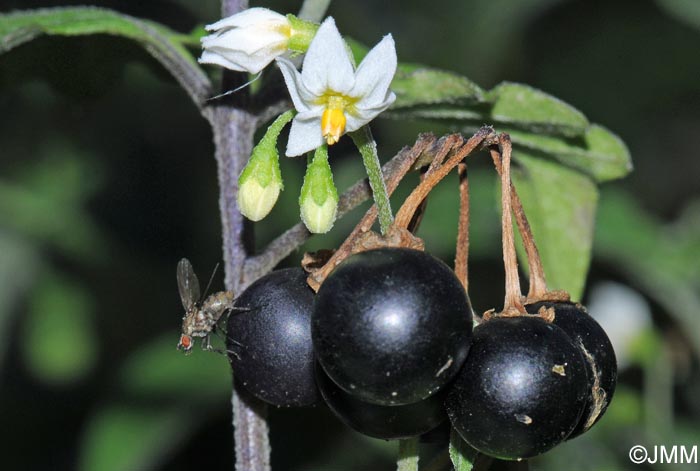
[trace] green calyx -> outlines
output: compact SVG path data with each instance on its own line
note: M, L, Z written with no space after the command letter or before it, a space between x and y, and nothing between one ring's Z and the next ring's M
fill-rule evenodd
M332 171L328 162L328 151L325 144L316 149L313 157L309 162L302 187L299 201L301 213L301 219L309 230L314 233L325 233L331 229L335 221L337 213L338 194L333 179Z
M277 150L277 141L280 133L283 128L293 117L295 112L291 110L282 114L271 124L263 137L253 150L250 158L246 166L239 177L239 185L243 185L249 178L254 178L261 187L267 187L270 183L274 182L283 187L279 162L279 154Z
M318 29L319 25L315 23L302 20L292 14L288 14L287 18L291 24L292 30L288 45L288 49L296 53L302 53L306 52Z
M250 220L258 221L265 217L272 209L278 198L280 192L283 188L283 184L279 162L279 154L277 150L277 140L282 129L293 117L295 112L291 110L279 116L270 126L260 142L256 145L248 162L238 179L239 188L237 201L240 212Z

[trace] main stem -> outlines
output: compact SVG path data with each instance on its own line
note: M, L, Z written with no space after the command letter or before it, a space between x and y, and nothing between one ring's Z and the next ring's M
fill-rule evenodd
M244 269L247 256L245 222L237 207L238 184L237 179L252 151L254 134L256 127L256 116L248 112L239 103L246 97L242 94L233 97L237 104L222 103L204 108L203 113L212 126L218 170L218 179L220 194L219 203L222 226L223 252L225 271L225 284L227 289L239 294L244 287ZM269 432L266 420L266 406L256 399L243 394L234 386L232 401L236 471L270 471L270 455ZM226 17L239 12L248 7L247 0L222 0L222 16ZM224 81L231 77L225 74ZM231 88L225 83L224 88Z
M245 288L243 284L243 270L247 255L246 251L245 222L237 207L238 178L251 152L256 121L255 116L241 109L230 106L220 106L206 110L213 128L220 194L219 202L222 225L223 249L226 288L238 294ZM270 467L270 449L265 405L251 397L241 395L235 387L232 397L234 439L237 471L268 471Z

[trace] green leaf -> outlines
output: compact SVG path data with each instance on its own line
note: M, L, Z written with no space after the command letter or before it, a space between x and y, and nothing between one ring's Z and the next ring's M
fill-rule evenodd
M455 73L411 64L400 64L391 85L391 89L396 95L396 100L391 106L390 110L399 110L420 105L449 104L471 104L484 101L484 92L479 86L465 77Z
M458 106L454 106L443 104L423 106L416 106L409 108L395 111L392 107L381 116L396 119L433 120L444 120L464 125L466 122L476 130L486 122L490 121L488 114L488 109L485 105L479 106L472 106L466 105Z
M442 104L437 106L416 107L394 112L390 109L383 116L396 119L415 119L444 120L460 125L464 133L473 133L485 123L494 125L497 132L505 132L510 135L515 149L523 149L540 156L555 159L564 165L578 170L592 177L599 183L620 178L626 176L633 168L629 151L624 143L619 137L600 125L593 124L581 131L582 135L575 137L567 137L567 133L572 129L562 125L558 126L553 124L548 127L529 121L518 122L503 116L491 116L485 104L470 106L450 106Z
M530 223L542 260L549 289L562 289L568 291L575 301L581 298L590 262L596 209L598 193L596 185L586 176L548 160L536 158L521 152L516 152L520 167L513 169L512 176Z
M627 148L620 138L601 126L593 124L589 127L581 138L565 138L533 133L516 129L498 128L498 131L508 132L516 149L523 149L529 154L552 158L567 166L578 170L590 176L597 182L603 182L623 177L629 173L632 169L631 157Z
M94 303L90 296L81 286L71 282L56 274L47 274L37 284L31 297L28 311L25 319L23 340L21 344L26 364L36 377L44 381L54 383L64 383L74 381L85 375L95 365L97 356L97 341L93 323L94 311Z
M428 67L418 64L399 63L395 76L390 87L397 97L390 109L394 117L403 117L409 108L430 105L426 110L432 110L434 105L456 104L457 105L472 104L485 101L485 93L483 89L467 78L453 72ZM365 45L351 38L345 38L355 60L358 65L370 50Z
M593 124L586 132L584 136L584 140L587 152L586 156L591 160L590 167L590 172L598 181L605 181L620 178L625 176L633 170L633 167L629 150L625 144L619 137L602 126Z
M526 85L507 82L503 82L488 93L487 97L493 104L490 110L490 116L494 122L507 124L533 131L570 136L578 136L583 134L589 125L587 118L579 111L570 105L544 92Z
M106 471L117 471L155 469L164 456L178 443L191 433L191 425L190 420L192 413L183 405L166 408L158 405L138 406L122 404L112 404L100 410L90 418L83 433L78 466L78 470L89 471L95 470Z
M419 102L415 105L421 105L400 112L391 111L388 116L418 119L432 119L447 120L478 127L486 123L509 129L513 129L538 134L547 134L565 137L575 137L584 135L589 126L587 118L572 106L546 93L526 85L504 82L486 94L479 89L474 100L439 100ZM426 80L422 85L426 94L436 94L430 81Z
M128 356L119 374L119 381L124 391L134 395L157 397L167 397L181 394L189 400L210 403L217 400L225 401L231 392L232 377L230 367L225 356L211 352L196 350L190 355L186 356L176 350L178 335L174 332L170 335L165 335L151 342Z
M479 452L468 445L453 428L450 435L449 454L455 471L472 471Z
M137 41L155 58L170 71L197 104L203 103L210 94L210 82L191 55L182 44L192 44L192 37L175 32L160 24L122 14L108 9L93 7L61 7L22 11L0 15L0 53L6 52L24 43L44 34L52 35L75 36L95 34L103 34L116 35Z

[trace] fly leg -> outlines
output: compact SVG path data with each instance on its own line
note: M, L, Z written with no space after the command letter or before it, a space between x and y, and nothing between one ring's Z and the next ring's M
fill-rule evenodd
M212 346L211 343L210 335L205 336L202 341L202 346L203 350L225 355L228 353L230 353L237 357L236 358L240 359L239 353L229 350L225 351L221 349Z
M236 314L253 311L253 309L249 307L241 307L232 305L227 308L227 309L225 313L225 316L221 316L222 320L225 317L227 321L231 314L235 313Z
M212 346L211 341L211 333L202 339L202 346L203 350L218 353L223 355L230 354L234 355L237 359L241 359L239 352L232 350L223 350ZM221 329L217 329L215 325L212 329L212 333L214 333L225 342L227 342L223 335ZM227 339L236 347L244 348L244 345L241 343L232 339Z

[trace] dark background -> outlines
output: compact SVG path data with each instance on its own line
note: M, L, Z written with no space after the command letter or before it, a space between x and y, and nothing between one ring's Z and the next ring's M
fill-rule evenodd
M198 351L186 358L175 351L182 313L175 282L176 261L186 255L204 280L221 257L216 170L209 126L170 76L137 45L114 36L42 37L0 56L0 397L3 463L9 469L233 469L229 371L224 356ZM625 179L601 187L600 218L621 223L613 229L599 228L585 300L608 330L620 357L621 375L616 399L604 419L589 433L533 461L532 469L645 469L628 463L630 445L700 445L698 351L700 287L700 158L700 10L693 1L456 0L439 2L334 2L329 10L342 32L372 46L388 31L395 37L399 61L421 63L462 73L487 89L504 80L526 83L563 99L621 136L630 149L636 170ZM273 462L277 469L392 469L396 445L348 432L321 406L308 410L271 410ZM474 214L469 289L479 311L502 305L503 281L495 181L485 157L472 170ZM187 32L219 18L217 1L93 2ZM444 184L436 190L421 231L429 251L447 261L453 260L457 209L454 185ZM282 159L285 192L270 216L255 227L259 247L298 220L296 205L304 167L299 160ZM415 140L419 131L447 132L451 129L434 123L379 120L374 129L384 160ZM359 159L347 142L332 151L331 162L340 191L363 175ZM315 238L304 249L337 246L362 214L356 210L325 236ZM17 9L76 4L71 2L0 1L2 13ZM297 12L300 2L255 2L282 12ZM396 208L416 178L412 176L394 198ZM284 264L298 264L302 249Z

